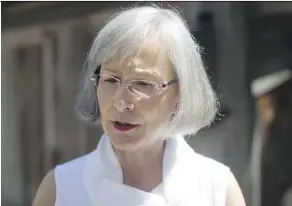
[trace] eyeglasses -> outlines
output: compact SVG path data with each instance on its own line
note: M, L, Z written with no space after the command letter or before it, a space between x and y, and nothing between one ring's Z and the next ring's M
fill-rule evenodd
M114 94L120 86L124 85L127 86L130 92L137 96L142 97L148 98L156 94L161 90L177 82L178 78L177 77L167 82L163 83L160 84L152 81L144 80L130 80L126 83L122 83L121 80L115 77L107 75L103 75L99 74L99 69L97 69L91 76L90 80L91 80L95 87L96 87L100 86L103 90L104 89L107 94Z

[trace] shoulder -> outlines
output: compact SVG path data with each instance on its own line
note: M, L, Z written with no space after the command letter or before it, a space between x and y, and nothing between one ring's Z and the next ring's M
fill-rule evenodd
M196 158L197 162L201 165L200 170L201 178L209 183L213 192L215 200L218 202L224 202L226 206L245 206L245 203L243 195L239 185L235 177L230 168L221 163L217 161L199 154L196 154Z
M53 206L55 205L56 195L56 188L54 171L52 169L51 171L47 173L47 174L42 181L39 187L35 198L33 202L33 206Z
M73 181L77 175L81 172L82 164L84 164L85 159L87 155L80 157L64 163L56 166L55 169L48 172L42 181L37 191L35 198L33 202L33 206L54 206L56 202L57 196L57 189L61 189L59 188L65 186L69 183L71 184L75 182Z
M77 184L81 177L82 171L83 170L86 159L89 155L89 154L82 156L72 160L56 166L55 171L55 177L56 187L59 189L64 189L64 187L69 187L67 186Z
M199 176L200 182L206 186L203 187L207 187L207 184L209 189L207 190L212 190L218 192L216 193L222 192L222 195L224 195L224 191L226 191L228 179L229 179L231 172L230 168L223 164L213 159L204 156L199 154L195 154L195 162L197 172Z
M229 167L213 159L202 155L197 153L195 153L195 161L201 173L211 178L215 178L214 180L219 179L217 180L222 180L226 178L230 175L231 172Z
M246 206L245 200L240 187L234 175L230 172L228 177L227 179L226 196L226 206Z
M56 170L55 173L59 172L60 171L66 170L66 172L76 172L76 170L79 170L84 163L86 158L89 154L82 156L75 159L69 161L62 164L57 165L55 169Z

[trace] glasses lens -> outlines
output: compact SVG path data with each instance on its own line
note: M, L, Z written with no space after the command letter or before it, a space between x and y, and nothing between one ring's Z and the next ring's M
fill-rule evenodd
M158 86L156 83L148 81L142 80L136 80L138 81L133 81L129 84L131 84L130 90L131 89L132 92L138 95L146 96L148 97L154 94L157 92Z
M101 86L106 92L110 93L115 92L119 84L119 80L113 77L101 75L99 77L99 84L100 82L99 86Z
M147 98L153 95L158 91L158 87L159 87L157 83L145 80L134 80L127 83L129 90L134 94L143 97L147 97ZM95 80L94 84L104 90L106 94L110 94L110 95L114 94L117 90L120 84L120 82L117 78L105 75L98 75L95 79Z

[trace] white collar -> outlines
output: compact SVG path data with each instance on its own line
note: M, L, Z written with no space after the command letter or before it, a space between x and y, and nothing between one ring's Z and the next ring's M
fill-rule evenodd
M196 176L196 175L188 171L190 163L193 161L194 153L193 149L188 145L182 136L178 136L167 140L164 153L163 162L163 181L153 190L149 193L123 184L123 179L122 170L111 144L108 136L104 134L101 139L97 147L93 152L86 156L86 160L83 170L83 182L89 196L95 206L102 205L112 206L116 205L123 206L144 206L157 205L161 206L178 205L182 200L188 190L187 185L190 176Z

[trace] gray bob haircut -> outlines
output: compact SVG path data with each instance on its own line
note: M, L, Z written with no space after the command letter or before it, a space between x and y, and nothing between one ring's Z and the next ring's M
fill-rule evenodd
M217 112L217 99L207 75L200 53L200 48L190 33L184 20L177 12L172 10L150 6L142 6L123 11L119 13L105 25L95 38L84 65L82 85L77 98L76 107L77 112L82 118L88 122L95 123L99 122L99 111L95 87L90 81L90 77L99 65L116 55L121 55L125 57L132 55L138 49L142 42L158 41L160 45L164 46L172 63L178 79L179 89L179 94L177 102L177 110L169 122L164 133L165 137L177 135L187 135L194 134L202 128L211 124L214 119Z

